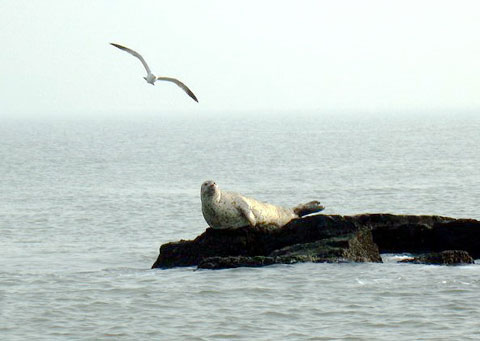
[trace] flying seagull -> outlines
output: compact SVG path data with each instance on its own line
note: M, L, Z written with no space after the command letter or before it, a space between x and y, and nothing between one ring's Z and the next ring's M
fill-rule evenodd
M147 83L154 85L155 81L160 80L172 82L181 88L194 100L198 103L198 100L192 91L183 83L176 78L166 77L158 77L153 74L152 73L148 65L142 56L137 52L131 49L115 43L109 43L112 45L138 58L141 62L145 68L147 72L147 76L143 77Z

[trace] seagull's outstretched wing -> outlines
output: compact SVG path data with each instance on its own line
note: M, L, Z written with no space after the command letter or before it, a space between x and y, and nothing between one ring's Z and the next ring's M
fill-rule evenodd
M145 68L147 72L147 74L151 74L151 71L149 67L143 57L137 52L133 50L118 44L113 43L109 43L112 45L124 51L125 51L138 58L141 62Z
M185 91L191 98L197 102L198 102L198 100L192 91L183 83L177 79L169 77L156 77L157 80L162 80L172 82L174 83Z

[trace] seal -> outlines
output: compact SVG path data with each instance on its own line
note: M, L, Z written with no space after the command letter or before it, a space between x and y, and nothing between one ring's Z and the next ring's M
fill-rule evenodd
M205 181L201 187L201 192L202 212L205 219L209 226L215 229L233 229L246 226L254 227L257 226L269 226L282 227L293 219L317 212L321 211L325 208L317 201L313 201L299 205L293 208L286 208L262 202L249 198L237 193L222 191L214 181Z

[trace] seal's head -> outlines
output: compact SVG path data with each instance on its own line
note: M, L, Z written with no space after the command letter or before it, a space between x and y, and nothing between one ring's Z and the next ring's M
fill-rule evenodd
M218 200L220 196L220 192L218 187L216 183L213 181L209 180L204 182L201 187L201 197L203 201L203 199Z

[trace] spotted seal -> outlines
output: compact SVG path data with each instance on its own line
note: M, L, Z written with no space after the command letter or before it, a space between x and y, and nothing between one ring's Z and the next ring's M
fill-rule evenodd
M293 208L285 208L262 202L249 198L237 193L222 191L214 181L205 181L201 187L201 192L202 212L205 219L209 226L215 229L232 229L247 226L271 226L282 227L293 219L323 210L325 208L317 201L313 201L299 205Z

